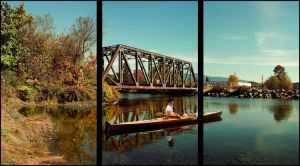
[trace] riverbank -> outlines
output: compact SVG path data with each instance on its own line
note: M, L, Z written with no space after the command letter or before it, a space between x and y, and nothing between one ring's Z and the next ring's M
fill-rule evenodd
M55 136L53 125L53 123L50 116L45 113L39 114L38 115L25 117L17 111L23 107L50 106L83 107L87 105L96 105L96 101L91 101L73 102L62 104L57 103L53 103L42 102L44 103L25 102L15 97L14 98L8 97L5 95L1 95L1 164L35 164L39 165L52 164L66 164L67 161L64 160L64 156L59 156L54 154L50 151L48 146Z
M283 90L285 89L279 90L273 90L250 88L240 87L235 90L231 90L224 88L219 88L213 87L215 88L204 89L203 95L205 96L218 97L227 97L246 98L260 98L279 99L299 99L299 90L296 89L292 90Z

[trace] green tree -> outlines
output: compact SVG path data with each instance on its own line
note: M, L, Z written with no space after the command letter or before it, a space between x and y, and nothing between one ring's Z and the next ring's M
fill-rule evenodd
M24 7L24 2L18 7L11 8L9 4L1 1L1 67L2 65L1 71L6 70L11 70L16 72L20 76L22 71L21 70L21 65L29 54L29 49L26 44L29 40L33 39L28 38L28 34L29 30L32 25L33 17L27 14Z
M209 82L209 78L207 76L206 78L206 82Z

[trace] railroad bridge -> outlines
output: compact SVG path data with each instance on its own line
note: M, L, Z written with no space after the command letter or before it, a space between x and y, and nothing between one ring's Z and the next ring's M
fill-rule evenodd
M120 44L118 45L102 47L102 82L106 81L109 84L119 90L137 90L166 91L170 91L175 92L184 91L188 92L190 91L194 92L198 91L198 86L197 82L191 62L155 53L132 47Z

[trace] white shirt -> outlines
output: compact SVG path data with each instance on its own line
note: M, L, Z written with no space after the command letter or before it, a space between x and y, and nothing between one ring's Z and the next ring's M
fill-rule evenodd
M166 136L167 140L170 141L172 140L172 136Z
M165 111L165 115L168 116L168 112L173 112L173 108L169 105L168 104Z

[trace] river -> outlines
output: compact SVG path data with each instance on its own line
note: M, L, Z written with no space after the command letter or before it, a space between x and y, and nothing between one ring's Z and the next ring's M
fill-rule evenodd
M222 117L222 121L213 122L204 124L203 132L204 155L204 165L217 165L221 164L238 165L248 164L259 165L263 165L267 164L278 165L284 164L285 165L299 165L299 100L256 99L222 98L204 97L204 112L219 111L223 111Z
M102 139L102 164L109 165L132 165L130 164L139 165L149 164L153 165L176 164L183 165L187 164L190 165L194 164L194 165L198 164L198 125L191 125L179 128L162 130L147 132L138 132L125 135L125 134L111 136L107 138L104 133ZM115 122L124 122L155 118L155 113L164 111L170 96L165 95L143 94L122 94L118 104L106 107L103 108L102 123L102 128L104 128L104 123L107 121L111 123ZM174 107L174 111L178 113L194 113L198 112L198 96L186 96L180 97L173 97L175 101Z
M66 107L62 106L52 107L25 107L19 110L20 113L25 116L34 116L37 114L46 114L51 117L53 123L54 129L54 136L51 140L48 146L49 150L54 154L59 156L63 156L63 159L67 162L64 164L71 165L96 165L97 159L97 113L96 106L84 105L86 106L78 106Z

